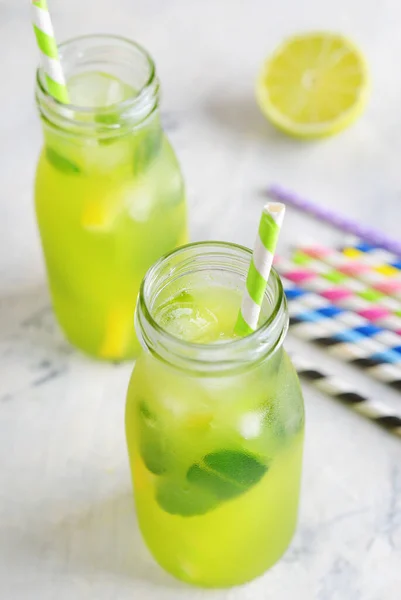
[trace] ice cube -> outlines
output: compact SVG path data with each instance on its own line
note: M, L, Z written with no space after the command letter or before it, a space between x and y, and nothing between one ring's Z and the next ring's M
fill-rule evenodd
M125 204L128 210L129 215L134 221L141 222L145 222L149 219L154 208L156 199L152 192L152 190L145 184L132 181L131 183L124 186Z
M106 176L108 178L118 170L120 177L120 181L130 174L131 168L131 152L132 150L130 142L127 138L108 140L109 143L105 143L100 140L93 138L87 143L76 146L73 150L73 155L77 157L80 166L84 173L88 175L94 174L98 177ZM114 180L117 181L117 176Z
M264 415L262 411L256 411L244 414L240 419L239 424L239 430L242 437L247 440L252 439L258 438L262 431L263 427L263 423Z
M89 72L81 73L70 78L68 82L68 88L71 101L73 105L89 108L103 108L115 105L135 95L135 92L133 88L119 79L107 73L97 72Z
M187 304L179 305L170 302L158 313L158 320L161 326L165 328L168 332L177 337L190 342L202 342L213 341L218 335L217 327L218 321L215 315L206 307L202 307Z
M88 109L100 109L98 110L84 110L76 111L75 116L76 120L95 124L100 127L118 124L122 118L118 105L123 101L135 95L135 91L132 87L115 77L106 73L98 72L86 72L73 77L68 81L68 85L71 101L74 105ZM94 132L93 137L87 137L83 143L70 144L72 154L82 171L88 174L95 172L101 175L109 173L122 166L129 172L132 168L132 141L131 136L113 139L97 137Z

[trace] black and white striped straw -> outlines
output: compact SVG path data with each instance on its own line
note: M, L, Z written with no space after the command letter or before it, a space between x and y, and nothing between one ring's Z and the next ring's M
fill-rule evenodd
M353 386L343 379L332 375L322 370L321 368L317 369L314 364L300 356L291 354L292 361L299 375L310 383L322 392L336 399L349 406L354 410L365 417L376 423L395 435L401 437L401 414L397 415L386 405L359 393Z
M298 302L289 302L290 322L290 331L303 341L311 341L324 348L332 355L344 362L359 367L375 379L386 384L399 391L401 390L401 355L387 348L380 342L370 338L363 338L350 342L345 341L351 329L345 326L339 319L333 318L316 322L308 320L308 303ZM390 355L392 363L388 361Z

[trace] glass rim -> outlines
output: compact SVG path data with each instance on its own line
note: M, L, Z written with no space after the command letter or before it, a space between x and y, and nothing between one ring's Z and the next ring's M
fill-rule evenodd
M156 69L155 64L151 56L143 46L133 40L126 37L114 34L85 34L68 39L59 45L60 59L62 59L63 51L70 45L77 42L88 41L92 40L122 42L140 52L146 59L149 69L149 74L147 79L140 89L139 93L122 101L106 107L93 107L78 105L71 103L63 103L50 94L44 81L45 74L41 66L37 67L36 72L36 82L39 89L45 98L52 101L60 110L65 109L84 114L91 115L106 113L117 108L122 109L128 109L133 105L141 100L141 99L152 86L156 77Z
M218 241L202 241L187 244L172 251L157 260L147 272L141 283L137 307L148 325L164 341L175 348L180 355L189 350L199 353L195 360L187 359L192 362L209 366L215 362L226 362L227 359L218 359L223 353L232 353L241 355L254 348L258 348L277 324L280 316L286 315L286 301L283 287L280 277L273 268L271 272L276 292L271 312L255 331L246 336L225 340L218 344L209 343L205 344L183 340L169 332L158 323L152 313L152 309L149 305L150 293L150 287L158 277L163 266L173 257L183 254L189 250L200 250L209 248L217 254L222 251L237 251L251 260L252 250L242 245L230 242ZM275 350L284 338L288 328L288 317L281 325L279 333L271 336L269 347L263 354L263 358ZM270 287L266 287L267 294ZM206 354L209 359L204 359Z

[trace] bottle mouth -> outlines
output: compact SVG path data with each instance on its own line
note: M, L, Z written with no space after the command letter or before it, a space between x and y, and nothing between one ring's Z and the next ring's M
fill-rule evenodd
M45 73L41 67L36 70L36 100L42 118L51 125L74 134L104 136L108 136L143 125L158 106L159 98L159 84L154 63L147 51L134 41L114 35L87 35L72 39L61 44L59 48L59 55L67 83L71 77L87 73L100 72L117 79L133 89L132 95L118 102L97 106L73 103L65 104L52 97L47 88Z
M137 335L144 349L148 350L162 360L181 368L207 374L241 369L265 359L280 347L288 330L288 315L286 301L282 283L276 271L272 269L266 290L263 305L265 315L257 330L245 337L235 338L216 343L206 343L188 342L166 330L154 317L160 295L168 297L170 288L178 286L193 274L204 276L206 285L208 280L222 284L229 279L241 293L244 289L248 270L252 255L251 250L243 246L222 242L199 242L183 246L158 260L148 271L141 285L135 318Z

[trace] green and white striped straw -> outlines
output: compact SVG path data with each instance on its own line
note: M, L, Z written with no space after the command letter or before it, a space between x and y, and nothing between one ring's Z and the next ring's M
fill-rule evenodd
M54 36L54 32L50 16L47 5L47 0L32 0L32 19L34 30L41 55L42 67L45 73L46 80L48 91L55 99L62 103L69 103L69 98L68 93L63 72L59 58L57 44Z
M242 336L247 335L255 331L257 327L263 299L271 269L278 238L283 221L285 212L285 205L277 202L269 202L264 207L261 218L258 232L249 269L247 276L245 292L235 328L235 333Z

